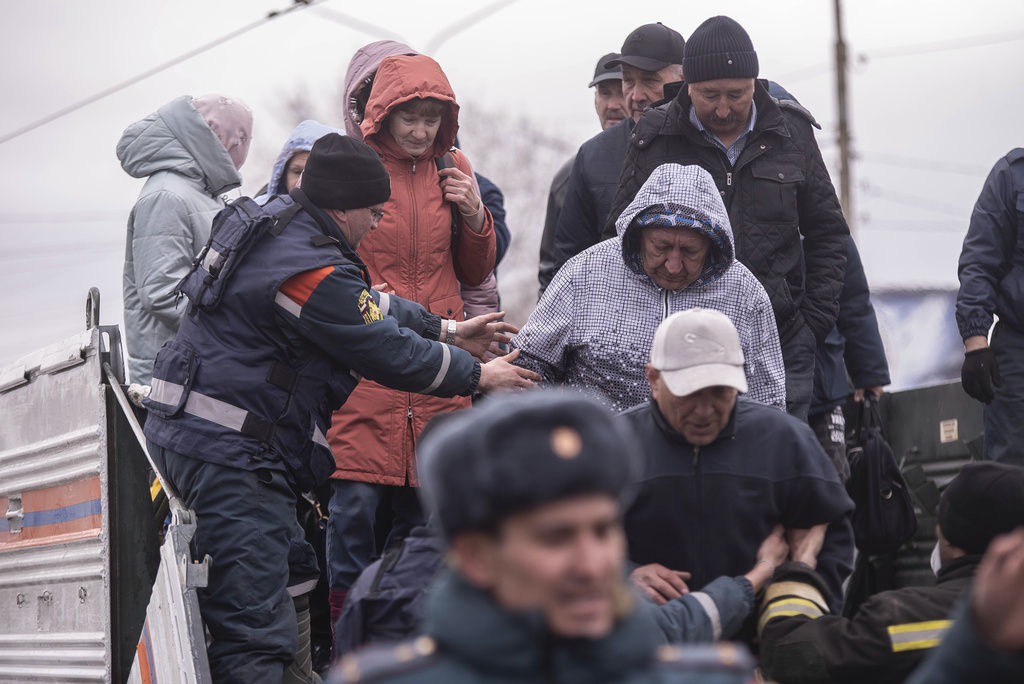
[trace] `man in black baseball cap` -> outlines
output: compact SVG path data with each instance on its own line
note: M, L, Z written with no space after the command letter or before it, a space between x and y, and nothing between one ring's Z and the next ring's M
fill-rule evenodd
M660 23L642 25L629 34L622 46L621 54L608 56L599 66L622 69L622 92L628 117L624 122L608 128L582 145L574 162L562 209L554 230L552 257L547 270L547 283L543 271L540 279L544 287L568 259L599 242L601 230L612 202L631 133L643 110L664 98L666 84L683 80L682 66L684 40L680 33Z
M619 56L606 62L605 67L622 66L623 92L627 106L634 122L638 121L644 109L664 98L664 84L683 80L682 62L684 49L684 39L678 32L658 22L644 25L636 29L626 38Z
M632 595L622 575L627 545L620 516L639 474L637 440L596 401L579 395L552 391L499 397L446 422L420 444L419 467L424 503L446 540L450 567L442 573L428 597L423 636L395 647L378 647L342 661L338 681L411 682L506 682L567 681L696 682L713 670L722 684L748 681L752 673L749 657L732 645L683 648L666 646L653 615L654 607Z

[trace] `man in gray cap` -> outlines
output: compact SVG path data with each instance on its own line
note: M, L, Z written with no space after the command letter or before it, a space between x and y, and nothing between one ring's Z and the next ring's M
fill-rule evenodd
M658 166L670 161L700 165L712 175L729 213L740 260L760 280L772 301L786 368L787 411L806 421L811 399L815 350L835 325L844 278L848 227L813 134L814 119L796 101L773 98L763 82L758 81L758 58L747 32L731 18L720 16L706 20L688 39L682 64L686 85L670 102L647 111L631 133L619 183L602 232L605 239L615 235L615 220Z
M582 145L574 161L562 210L555 228L552 265L549 272L552 277L568 259L600 241L600 232L613 197L630 135L643 110L663 98L665 84L682 81L683 36L660 22L639 27L629 34L622 46L621 53L603 64L604 68L622 68L622 91L628 116L624 121L608 128Z
M622 578L626 544L620 515L637 471L636 439L600 405L579 395L546 392L497 398L441 425L421 446L419 467L424 501L446 539L450 567L440 577L429 596L422 636L397 646L373 648L342 660L336 681L358 682L655 682L746 682L752 678L752 662L741 648L725 645L683 648L668 646L653 616L654 607L632 595Z
M391 191L390 178L377 154L361 141L331 133L314 143L298 187L261 208L245 197L217 216L210 241L179 288L191 301L174 340L165 344L156 357L145 432L154 461L197 517L194 546L198 557L211 556L208 585L199 592L200 611L212 638L208 651L211 672L216 682L280 682L284 668L296 658L298 634L292 592L309 592L319 574L315 556L296 520L296 495L324 482L336 467L326 436L333 412L345 401L363 376L393 388L448 397L492 389L529 387L533 376L499 358L485 364L476 360L514 329L490 314L450 325L415 303L374 290L355 248L376 225Z
M820 552L816 554L818 571L834 597L841 597L841 585L851 571L854 547L850 517L854 506L828 457L808 425L781 411L738 394L748 389L744 358L736 328L725 314L709 309L691 309L670 315L656 331L646 372L653 398L618 415L633 428L645 459L636 499L624 517L631 560L639 566L632 574L634 582L661 594L667 601L678 597L686 588L699 590L720 575L743 573L765 536L780 524L788 531L792 559L801 560L807 555L806 532L820 523L829 525ZM684 587L675 580L681 572L690 575Z
M1024 469L1002 463L984 462L967 464L943 493L938 509L937 542L931 563L937 579L934 586L909 587L877 594L864 603L851 619L831 614L827 607L829 593L814 569L814 555L809 553L804 562L781 565L762 602L759 623L762 662L768 677L781 684L869 681L878 684L898 684L904 681L930 651L942 641L952 624L950 614L962 595L969 591L982 558L994 538L1024 524Z
M588 86L595 89L594 105L603 131L619 123L628 117L622 90L622 73L618 64L606 68L605 63L617 59L619 53L610 53L601 57L596 66L593 79ZM546 216L541 241L538 277L541 296L557 271L554 261L554 234L563 205L569 179L576 158L574 154L558 171L553 179L549 193Z

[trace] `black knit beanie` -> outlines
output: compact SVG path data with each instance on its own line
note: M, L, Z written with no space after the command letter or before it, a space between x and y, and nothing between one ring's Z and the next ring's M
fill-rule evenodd
M993 538L1000 534L1007 533L1024 524L1024 469L991 461L967 464L951 482L940 500L938 516L940 530L948 542L970 554L983 554Z
M730 78L757 78L759 71L758 58L747 32L733 19L723 16L716 16L705 21L697 28L686 42L682 63L684 80L688 83L696 83L710 80Z
M368 207L387 201L391 194L390 177L379 157L366 143L349 136L330 133L317 140L310 151L301 179L301 189L313 204L319 208L343 210Z

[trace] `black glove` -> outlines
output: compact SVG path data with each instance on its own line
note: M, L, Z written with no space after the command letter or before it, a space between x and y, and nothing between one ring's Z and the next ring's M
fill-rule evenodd
M994 398L993 386L1002 387L1003 383L992 347L986 347L965 353L965 359L961 372L962 386L968 395L986 404L991 402Z

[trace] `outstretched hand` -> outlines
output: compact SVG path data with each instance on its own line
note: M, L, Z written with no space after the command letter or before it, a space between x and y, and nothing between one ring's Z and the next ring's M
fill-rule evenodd
M754 566L745 576L751 583L755 591L759 591L773 580L776 568L786 560L790 552L790 548L785 538L786 530L782 524L777 524L771 533L762 543L757 551L756 562Z
M790 548L790 556L791 560L804 563L815 570L817 563L817 557L823 545L825 534L828 527L827 522L807 529L790 528L786 530L786 538Z
M660 564L654 563L636 568L630 575L631 582L642 591L647 598L658 605L663 605L669 601L690 593L685 580L691 579L691 573L672 570Z
M544 379L534 371L512 365L512 362L519 356L519 349L508 354L494 359L486 363L481 364L481 374L478 382L477 391L484 394L503 389L515 390L520 391L536 387L535 383Z
M490 352L497 356L503 356L504 352L497 346L501 344L507 344L511 339L512 334L518 333L518 328L501 320L506 312L495 312L478 316L456 324L456 334L455 345L465 350L475 357L482 360L485 358L485 353Z

